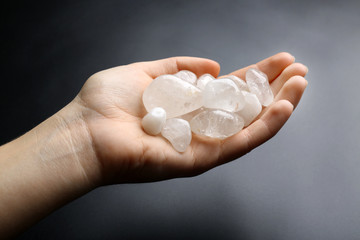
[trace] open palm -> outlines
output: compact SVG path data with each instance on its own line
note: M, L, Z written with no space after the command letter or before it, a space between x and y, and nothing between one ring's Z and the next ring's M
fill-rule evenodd
M163 74L172 74L182 70L189 70L199 76L205 73L209 73L216 77L219 73L221 67L215 62L207 59L187 57L179 57L149 62L142 62L114 68L97 73L89 78L77 98L84 107L82 115L92 139L92 146L101 172L103 184L127 182L141 182L162 180L170 178L196 175L214 167L240 157L274 136L285 123L298 103L307 84L304 77L308 69L303 65L298 63L293 63L294 59L289 53L280 53L258 63L236 71L231 74L244 78L246 70L250 67L256 67L268 75L275 97L274 103L262 111L259 118L249 126L233 136L224 140L212 139L194 135L189 148L183 153L177 152L162 136L148 136L141 127L141 119L146 113L142 100L142 93L154 78Z

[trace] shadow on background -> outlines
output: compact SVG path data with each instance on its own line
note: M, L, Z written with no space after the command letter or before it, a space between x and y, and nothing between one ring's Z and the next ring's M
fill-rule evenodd
M201 183L187 180L188 184L192 182L195 187L184 190L185 185L181 181L173 180L155 184L115 186L101 188L81 199L75 201L38 224L23 235L20 239L234 239L234 233L232 229L236 229L236 238L247 239L247 232L243 225L246 220L233 216L240 213L230 207L229 199L227 198L226 187L220 188L219 184L208 187L206 182ZM213 194L214 189L218 190L217 194Z

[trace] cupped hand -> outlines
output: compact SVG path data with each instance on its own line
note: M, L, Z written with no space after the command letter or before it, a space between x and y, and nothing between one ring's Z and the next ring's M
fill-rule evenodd
M144 182L197 175L217 166L238 158L249 152L275 135L285 123L300 100L307 83L304 77L308 69L300 63L294 63L294 57L287 53L279 53L260 62L229 74L237 75L243 79L247 68L254 67L266 73L268 77L275 96L274 103L263 110L258 119L238 133L229 138L223 140L207 138L194 135L190 145L184 153L177 152L166 139L160 136L148 136L141 127L141 121L146 112L142 102L142 94L144 90L156 76L167 74L173 74L181 70L189 70L195 73L198 77L205 73L209 73L217 77L220 70L219 64L211 60L191 57L176 57L156 61L135 63L106 70L95 74L89 78L77 97L75 101L82 106L82 117L91 140L92 149L97 163L85 169L98 168L102 184L108 184L130 182Z

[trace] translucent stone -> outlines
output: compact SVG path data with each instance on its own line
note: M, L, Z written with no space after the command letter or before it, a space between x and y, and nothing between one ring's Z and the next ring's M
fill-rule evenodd
M197 79L197 77L193 72L187 70L183 70L173 75L176 76L183 80L192 84L196 84L195 83Z
M167 118L171 118L183 115L190 112L194 111L202 106L202 97L201 90L189 83L173 75L162 75L153 80L145 90L143 94L143 102L145 107L148 112L152 109L156 107L160 107L164 109L167 114Z
M164 109L159 107L157 107L153 109L142 119L142 125L146 133L147 133L150 135L156 135L160 133L165 123L166 119L166 113Z
M191 121L191 119L202 111L204 110L204 108L200 108L198 109L193 111L189 113L179 116L179 118L183 119L189 122Z
M237 112L244 120L244 125L245 127L249 125L260 113L262 110L262 106L257 97L255 94L244 91L243 92L245 99L245 105L241 111Z
M233 81L241 91L249 91L249 89L245 81L238 77L234 75L226 75L228 76L224 76L219 79L229 79Z
M249 88L250 92L254 93L258 98L260 102L263 106L267 106L271 104L274 100L274 96L269 83L267 75L257 69L251 68L246 72L246 81Z
M178 152L185 152L191 141L192 136L191 129L189 124L190 123L185 120L177 118L173 118L167 120L161 132L162 136L167 139Z
M210 74L205 74L201 76L200 76L198 80L197 81L197 87L202 90L204 89L207 84L211 81L215 80L215 78Z
M224 139L233 135L240 131L244 126L244 121L238 114L216 109L207 109L197 115L192 119L190 123L191 129L195 134L202 135L214 138Z
M242 109L245 103L244 101L244 97L242 93L233 81L229 79L216 79L216 80L209 82L205 87L203 91L203 97L204 107L208 108L221 109L231 112L236 112Z

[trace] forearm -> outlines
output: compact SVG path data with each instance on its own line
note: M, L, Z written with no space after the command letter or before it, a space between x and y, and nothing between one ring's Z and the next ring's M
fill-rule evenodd
M0 148L0 237L11 237L21 232L42 218L61 206L91 190L97 186L100 175L97 171L95 155L91 145L91 138L81 117L75 113L81 112L76 103L71 104L26 134Z

